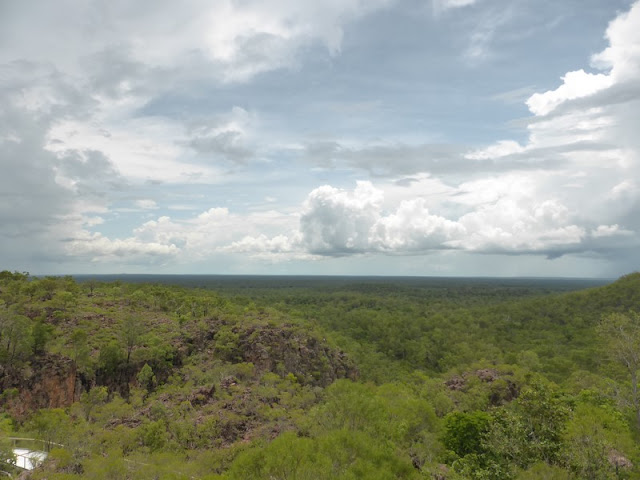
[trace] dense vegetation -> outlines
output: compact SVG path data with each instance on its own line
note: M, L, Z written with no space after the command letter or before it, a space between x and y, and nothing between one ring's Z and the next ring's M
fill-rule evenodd
M417 280L333 280L221 282L207 288L60 277L36 278L6 271L0 273L0 460L11 461L13 438L38 438L51 451L46 462L28 475L34 479L120 478L219 479L592 479L640 478L640 393L638 389L640 355L640 274L630 274L609 285L570 292L568 283L532 281L493 282L488 280L424 282Z

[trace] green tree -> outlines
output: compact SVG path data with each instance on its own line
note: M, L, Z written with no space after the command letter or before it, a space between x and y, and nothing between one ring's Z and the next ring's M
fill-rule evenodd
M23 315L16 313L13 308L0 308L0 360L4 359L5 362L11 363L16 359L29 354L32 348L33 338L31 334L31 320Z
M387 429L388 425L386 421L387 413L383 400L375 396L376 387L345 380L337 380L326 391L326 402L315 411L312 415L314 423L324 429L325 431L344 428L350 430L358 430L370 432L374 435L379 435Z
M42 300L51 300L53 297L55 292L58 288L58 280L56 277L48 276L38 280L39 289L42 294Z
M5 417L0 416L0 463L13 463L15 459L11 443L8 438L12 431L11 427L11 423L9 419Z
M125 362L127 366L129 365L132 351L139 345L144 330L139 318L130 315L125 317L121 325L120 332L121 341L125 348L126 354L126 358Z
M147 390L147 392L151 392L156 382L156 378L151 367L146 363L143 367L139 372L136 377L139 385Z
M46 323L41 319L37 319L31 326L31 333L33 341L33 353L37 355L43 354L45 351L46 345L50 340L53 334L53 326Z
M522 444L523 455L530 463L538 460L542 460L548 463L553 463L558 461L563 444L562 436L566 427L566 422L570 415L570 410L564 398L550 387L541 384L537 384L523 390L518 398L512 405L513 410L523 427L521 438L512 437L510 441Z
M95 408L103 404L107 401L108 395L107 387L101 386L95 386L87 392L82 393L80 400L85 418L88 422L92 419L91 414Z
M64 312L68 311L73 307L77 305L77 299L75 295L71 292L67 291L58 291L52 299L50 304L55 308Z
M215 340L215 351L223 360L230 361L238 361L239 359L238 347L239 339L239 334L232 331L230 327L222 327L216 334L214 338Z
M85 370L88 368L90 359L88 343L88 335L85 330L78 328L72 331L70 341L71 339L72 358L75 363L77 368L81 370Z
M341 430L337 430L317 438L298 437L293 431L282 434L265 448L250 450L239 455L230 468L225 478L248 480L272 479L331 480L353 480L358 479L377 480L418 478L417 472L407 459L397 456L392 447L362 432Z
M62 408L56 409L46 409L38 411L32 418L30 424L30 428L33 429L39 438L46 442L48 448L54 443L64 443L67 435L71 427L71 420Z
M631 467L628 451L633 453L635 449L634 441L629 428L622 415L609 405L596 405L589 403L579 403L574 410L573 418L569 421L565 436L566 448L565 457L569 466L579 478L590 480L617 478L627 478L622 475Z
M141 439L144 445L152 451L156 451L161 450L165 446L169 439L165 420L159 420L145 423L141 428Z
M620 313L613 313L604 317L599 326L599 331L607 343L608 348L607 353L620 364L625 368L629 376L631 384L631 402L635 413L637 425L640 429L640 395L638 382L640 369L640 315L636 312L631 311L626 314Z
M491 416L485 412L477 411L468 413L462 412L454 412L445 416L445 432L442 440L445 446L461 457L470 454L480 454L484 452L483 443L483 437L488 430L491 420Z
M124 360L120 346L117 342L111 341L109 344L102 346L99 353L98 362L99 367L109 376L113 376L118 371Z
M493 411L490 424L482 439L482 444L486 465L504 475L514 473L514 467L526 469L531 465L540 461L550 464L561 464L564 442L563 437L570 411L565 400L549 387L538 384L524 389L519 398L508 405Z
M85 471L83 477L98 480L119 480L131 478L128 466L120 449L113 448L101 456L95 456L89 460L84 462Z
M87 286L89 290L89 292L88 296L91 297L94 295L94 292L98 285L98 281L95 279L89 279L86 283Z

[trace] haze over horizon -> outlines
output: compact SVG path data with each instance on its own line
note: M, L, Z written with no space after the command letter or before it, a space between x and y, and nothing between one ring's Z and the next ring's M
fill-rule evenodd
M613 278L640 269L640 0L346 0L326 2L204 0L139 2L99 1L17 2L0 3L0 269L42 274L85 274L118 273L573 277Z

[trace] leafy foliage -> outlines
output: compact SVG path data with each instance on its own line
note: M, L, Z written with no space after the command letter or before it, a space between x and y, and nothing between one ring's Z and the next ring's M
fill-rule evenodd
M0 272L0 456L11 459L9 435L40 438L54 448L45 464L31 478L387 479L568 479L640 478L638 371L640 367L640 274L631 274L610 285L587 290L584 283L512 281L401 279L390 280L308 279L227 279L210 289L90 280L84 284L67 277L33 278L23 273Z

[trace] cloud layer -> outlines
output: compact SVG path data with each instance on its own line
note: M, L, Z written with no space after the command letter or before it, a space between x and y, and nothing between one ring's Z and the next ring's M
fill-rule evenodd
M2 268L56 271L181 268L185 271L220 260L242 272L271 263L306 262L311 272L320 261L358 257L377 259L462 254L503 255L506 262L522 254L551 259L565 256L609 262L603 274L637 267L640 224L640 116L640 1L620 12L600 6L603 38L597 49L583 54L576 70L558 66L544 76L544 89L525 83L504 65L533 51L509 54L507 44L534 45L541 30L558 36L563 17L536 19L527 2L517 5L501 1L435 0L425 9L390 0L324 2L186 1L178 9L174 2L63 2L39 5L3 4L0 25L0 193ZM471 92L469 78L497 72L492 89ZM529 18L529 32L513 26L520 18ZM559 8L543 2L539 10Z

